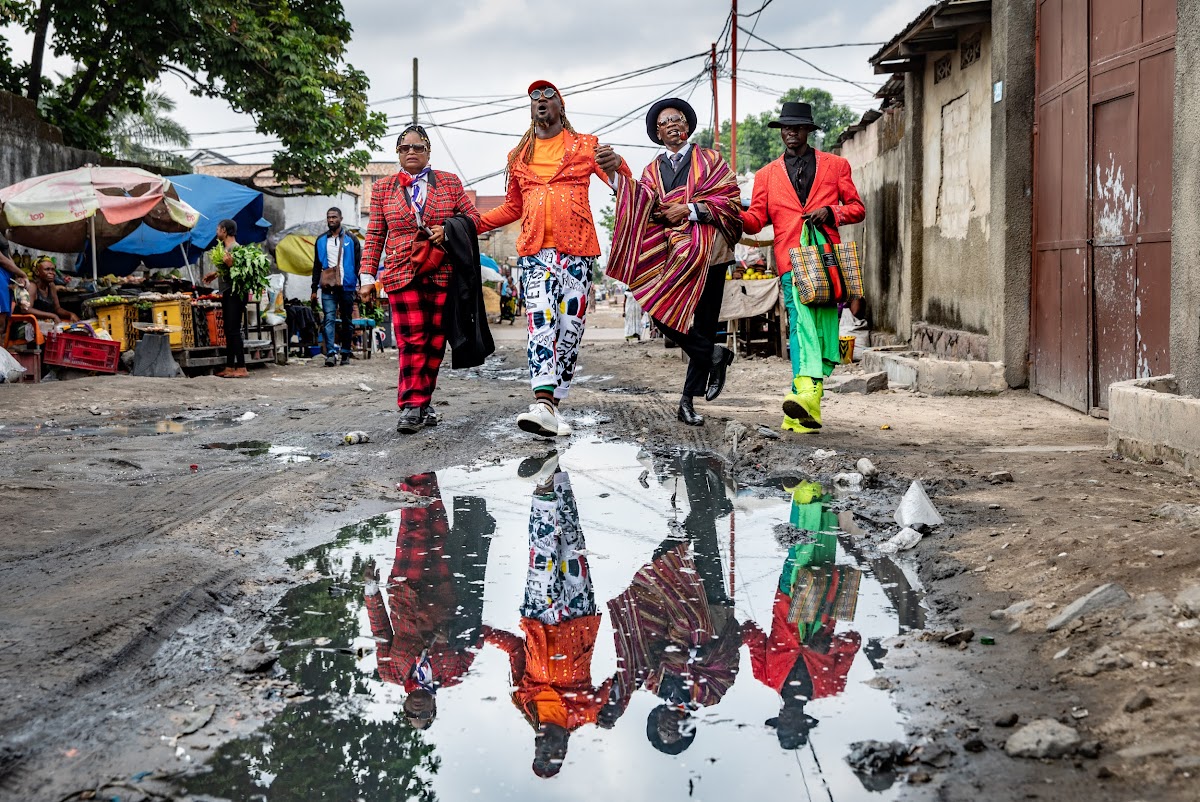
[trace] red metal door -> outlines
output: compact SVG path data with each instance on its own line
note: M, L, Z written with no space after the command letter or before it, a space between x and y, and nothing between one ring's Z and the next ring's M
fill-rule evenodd
M1174 66L1175 0L1040 0L1038 24L1038 98L1036 134L1035 243L1031 345L1031 387L1039 393L1082 410L1107 407L1109 383L1169 371L1171 180Z

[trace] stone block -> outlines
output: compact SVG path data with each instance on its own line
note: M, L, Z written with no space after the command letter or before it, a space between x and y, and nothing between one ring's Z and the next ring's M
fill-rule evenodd
M864 353L862 363L864 370L868 372L885 372L890 385L905 387L932 395L964 395L997 394L1007 389L1004 374L1004 364L999 362L963 361L937 359L915 352L898 352L872 350Z
M1056 758L1071 753L1079 744L1081 739L1077 731L1052 719L1038 719L1022 727L1010 736L1005 745L1005 751L1010 757L1045 758Z
M1074 601L1048 623L1046 628L1048 632L1056 631L1072 621L1085 615L1104 609L1121 605L1128 602L1132 599L1123 588L1113 583L1108 583L1098 587L1089 593Z
M886 372L880 372L856 374L836 374L827 378L824 383L825 391L839 393L851 393L868 394L886 389L888 385L888 377Z
M1144 460L1161 460L1165 465L1189 474L1200 474L1200 398L1180 395L1174 375L1112 383L1109 389L1109 447L1124 456Z

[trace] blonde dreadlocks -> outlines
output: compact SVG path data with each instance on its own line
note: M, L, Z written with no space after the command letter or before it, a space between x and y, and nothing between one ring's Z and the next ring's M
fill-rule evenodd
M531 121L530 126L524 134L515 148L510 152L505 173L506 185L513 165L518 157L526 164L531 163L534 151L533 142L535 135L536 125ZM563 128L573 134L577 133L569 121L564 110L560 117Z

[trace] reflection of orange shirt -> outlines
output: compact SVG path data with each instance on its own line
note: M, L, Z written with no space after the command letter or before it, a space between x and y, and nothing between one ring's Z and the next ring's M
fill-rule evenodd
M607 700L612 680L606 680L598 689L592 686L591 661L600 621L599 614L570 620L551 626L530 618L520 619L525 640L506 632L485 628L485 640L498 646L509 654L514 686L513 701L532 723L556 724L570 730L596 721L599 711Z
M529 167L541 180L548 182L557 172L563 160L565 153L565 129L556 136L546 140L534 139L534 151ZM543 238L540 249L555 248L553 233L553 220L560 211L556 208L546 215ZM549 196L552 203L558 200L558 196Z

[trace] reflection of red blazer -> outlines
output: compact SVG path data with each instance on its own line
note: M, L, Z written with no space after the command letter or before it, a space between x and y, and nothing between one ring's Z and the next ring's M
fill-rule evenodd
M743 627L743 641L749 647L753 674L759 681L778 692L782 692L782 688L797 659L804 660L812 681L814 699L834 696L844 691L848 673L861 643L861 637L857 632L841 633L833 636L828 653L817 652L799 641L797 626L787 620L792 598L777 590L770 637L749 620ZM832 628L836 622L827 619L822 622L824 628Z
M769 224L774 225L774 251L777 272L781 275L792 270L788 250L799 245L804 222L802 215L827 206L833 210L835 227L824 232L832 242L841 242L836 226L860 223L865 218L865 209L853 182L849 162L844 158L816 150L816 174L808 197L802 205L789 178L782 156L757 171L750 208L742 213L745 234L756 234Z
M386 292L390 293L409 284L416 277L411 254L418 230L416 219L405 195L400 178L395 175L378 181L373 187L368 227L362 253L361 272L373 276L380 271L380 280ZM459 214L469 217L478 229L480 222L479 213L465 193L458 175L432 169L427 177L428 195L423 204L423 220L426 226L442 225L449 217ZM452 269L449 262L444 262L432 276L433 284L448 288ZM383 269L378 269L381 253L384 259Z

